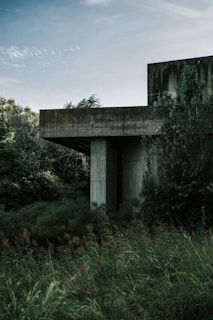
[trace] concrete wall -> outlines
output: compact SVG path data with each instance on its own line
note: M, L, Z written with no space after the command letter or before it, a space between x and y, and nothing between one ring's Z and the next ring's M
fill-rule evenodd
M176 96L177 90L179 84L181 72L185 64L191 65L195 66L198 72L199 77L200 81L204 84L203 95L203 101L206 101L207 98L213 94L213 56L207 56L209 57L204 57L165 62L148 64L148 105L152 106L157 99L158 95L162 94L165 91L170 92L173 98L177 97Z

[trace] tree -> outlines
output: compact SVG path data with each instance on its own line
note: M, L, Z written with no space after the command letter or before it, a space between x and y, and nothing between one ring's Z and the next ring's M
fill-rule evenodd
M64 108L67 109L71 109L75 108L80 109L91 108L95 108L100 107L100 101L97 97L96 99L96 95L93 95L91 96L87 99L85 99L85 98L80 101L77 105L75 105L71 102L68 103L64 105Z
M178 92L177 101L173 101L168 93L159 99L155 105L156 110L160 111L164 114L165 120L162 130L162 134L159 140L159 179L156 183L151 177L146 177L145 190L143 191L144 203L143 205L148 214L146 218L151 222L159 220L172 221L177 225L190 225L207 224L209 225L213 223L212 209L213 201L213 162L212 155L213 147L212 130L213 108L211 103L202 103L202 93L196 69L191 66L185 65L182 71Z
M25 168L23 164L19 155L13 145L8 126L3 110L0 117L0 203L5 205L5 207L9 209L13 207L13 205L19 203L19 198L22 181L25 173Z
M24 108L16 104L13 99L9 99L9 100L5 102L4 111L7 118L9 129L13 137L13 143L15 148L20 155L24 164L30 171L32 176L35 176L42 167L44 159L44 143L39 137L39 114L32 112L30 108ZM44 168L48 170L50 168Z
M83 157L83 155L73 150L44 140L39 137L39 115L35 113L28 107L24 108L20 106L12 99L7 100L0 97L0 108L2 116L0 131L0 138L2 142L2 150L0 162L1 166L0 172L1 176L1 190L0 195L1 199L0 202L5 203L7 208L16 208L33 202L39 200L54 200L68 192L72 194L82 192L88 194L89 176L89 170L87 162ZM4 174L5 179L2 178Z

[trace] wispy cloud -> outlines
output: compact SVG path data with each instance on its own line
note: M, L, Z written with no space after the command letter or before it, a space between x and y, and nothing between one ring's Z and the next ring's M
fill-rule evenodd
M107 5L113 0L84 0L85 4L93 6L91 5Z
M121 18L122 18L122 15L120 14L113 14L115 15L111 15L99 17L94 20L95 23L99 23L114 24Z
M18 13L22 13L25 12L21 9L18 8L14 10L16 11L14 12Z
M70 52L79 51L81 46L77 45L68 49L64 48L65 49L51 49L32 47L24 47L22 48L12 45L10 47L6 47L0 46L0 57L4 56L2 57L8 58L11 60L22 60L29 57L30 58L41 58L49 56L55 56L61 54L62 54L62 52Z
M10 67L17 68L22 68L26 66L23 64L19 64L15 63L11 64L6 64L6 63L4 64Z
M7 68L10 67L15 68L19 69L17 68L22 68L26 66L25 64L15 63L8 61L4 60L6 59L1 59L0 57L0 66Z
M177 14L190 18L200 18L201 14L201 11L197 10L198 9L191 8L184 6L171 3L168 2L163 0L160 0L159 2L165 9L170 11L176 14Z
M44 68L48 67L50 64L50 62L38 62L38 65Z

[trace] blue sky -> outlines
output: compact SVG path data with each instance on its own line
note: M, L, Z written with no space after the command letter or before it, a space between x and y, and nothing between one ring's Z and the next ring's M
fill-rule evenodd
M147 104L147 64L157 62L203 56L213 55L212 35L213 31L213 0L0 0L0 95L7 99L12 98L23 107L28 106L36 112L40 109L61 108L68 102L77 103L81 100L95 94L103 106L134 106Z

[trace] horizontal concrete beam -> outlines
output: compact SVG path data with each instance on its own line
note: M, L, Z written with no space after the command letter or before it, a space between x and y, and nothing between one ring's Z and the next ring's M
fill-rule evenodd
M162 119L149 107L113 107L109 108L74 109L66 109L44 110L40 110L40 136L45 139L72 138L87 138L85 139L96 137L129 137L145 135L155 135L159 133L162 125Z

